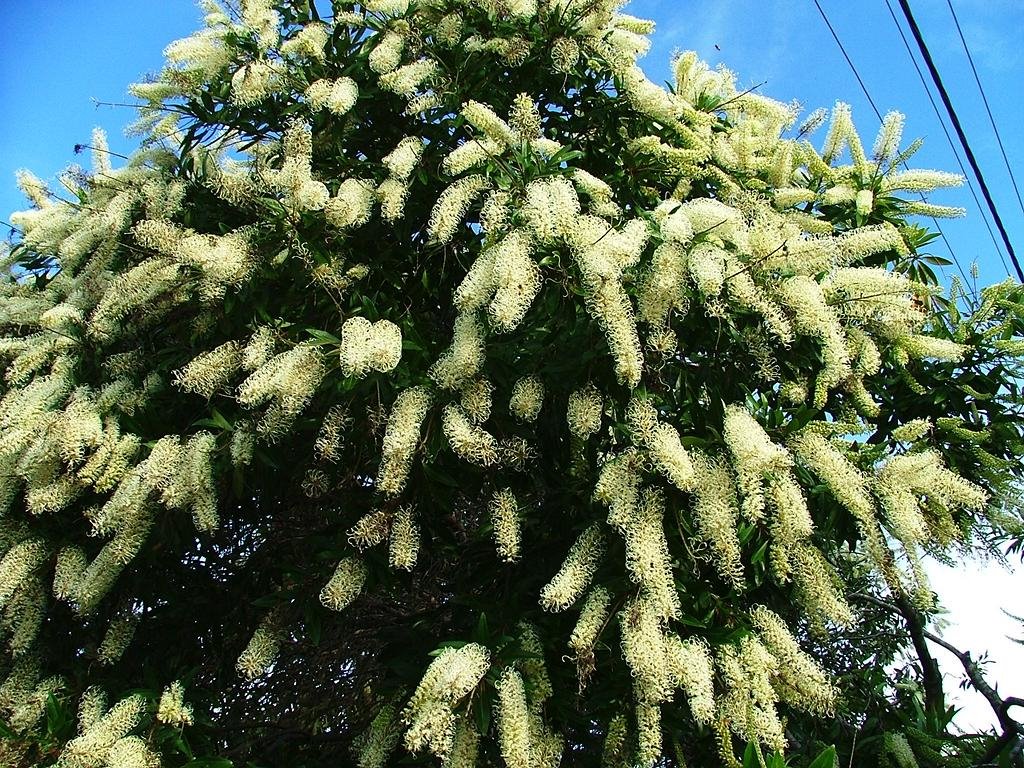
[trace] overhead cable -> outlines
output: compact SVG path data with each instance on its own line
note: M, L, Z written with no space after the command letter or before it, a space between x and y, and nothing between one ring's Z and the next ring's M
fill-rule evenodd
M1002 141L1001 136L991 110L984 87L982 85L972 56L951 1L947 0L948 5L966 54L994 133L1021 210L1024 214L1024 203Z
M1024 283L1024 269L1022 269L983 175L965 134L963 128L934 62L911 10L908 0L898 0L933 80L961 143L968 161L978 181L983 195L987 203L997 228L1002 238L1020 281Z
M899 34L906 50L948 143L959 168L962 174L991 239L995 250L1007 275L1011 274L1010 269L1003 254L1003 250L996 238L991 226L986 210L978 197L974 183L964 164L947 127L946 122L939 110L928 84L907 39L902 27L889 0L885 0L887 8Z
M884 121L883 117L847 51L836 31L818 0L814 0L815 5L849 66L880 123ZM933 223L950 254L966 286L971 282L956 255L950 242L935 217L931 217Z

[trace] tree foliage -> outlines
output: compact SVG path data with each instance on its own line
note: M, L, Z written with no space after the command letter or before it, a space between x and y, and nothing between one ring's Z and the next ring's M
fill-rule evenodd
M681 53L667 89L650 82L636 65L653 27L606 0L373 0L362 5L250 0L223 8L210 1L203 30L168 47L166 69L130 90L141 102L142 149L114 170L101 135L93 136L93 172L69 169L57 194L26 172L19 179L33 207L12 217L20 232L0 302L5 382L0 408L1 599L7 646L0 696L6 764L76 766L385 765L634 766L834 764L964 765L991 747L992 738L947 740L949 716L930 656L905 661L935 606L920 561L992 546L1021 533L1012 486L1022 438L1018 388L1024 300L1016 284L942 297L926 248L931 237L907 217L957 213L912 197L960 181L947 173L906 170L899 114L888 115L870 155L838 103L819 151L809 139L827 118L818 112L796 128L796 108L736 87L733 75Z

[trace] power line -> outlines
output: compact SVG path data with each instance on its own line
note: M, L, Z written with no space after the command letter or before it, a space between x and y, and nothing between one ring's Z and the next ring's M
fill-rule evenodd
M818 0L814 0L815 5L832 35L846 61L851 69L860 87L880 122L884 121L882 115L871 96L855 65L848 54L839 37Z
M1006 273L1010 275L1010 268L1006 261L1001 248L996 238L974 186L951 136L921 69L892 7L890 0L885 0L886 5L920 81L962 174L992 241L995 250Z
M854 63L848 54L837 33L824 10L818 0L814 0L815 5L850 68L880 123L885 123L882 115L870 94ZM930 217L933 223L950 254L957 269L967 285L971 283L953 249L952 245L935 217ZM920 195L924 201L924 195Z
M1024 212L1024 203L1010 164L999 132L995 121L984 89L982 85L970 51L961 28L951 0L947 0L948 5L971 68L985 107L989 120L994 132L1001 153L1022 212Z
M1024 282L1024 271L1021 267L976 159L967 139L957 114L953 106L923 37L910 8L908 0L898 0L913 34L955 130L964 150L968 161L977 178L983 195L992 214L993 219L998 229L1021 282Z

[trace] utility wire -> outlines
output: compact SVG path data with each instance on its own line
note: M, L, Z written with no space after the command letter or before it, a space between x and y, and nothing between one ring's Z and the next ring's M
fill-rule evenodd
M871 96L856 67L847 52L824 10L818 0L813 1L843 55L874 112L881 123L883 118L881 113Z
M1024 212L1024 203L1012 169L1008 160L1007 155L984 89L982 85L970 51L961 28L951 0L946 0L948 5L980 93L991 125L993 129L996 139L1022 212Z
M1024 283L1024 271L1019 262L976 159L963 130L962 126L933 60L910 8L908 0L898 0L913 34L955 130L964 150L968 161L977 178L981 189L1017 274L1020 281Z
M993 243L994 248L1007 275L1011 273L1007 263L985 211L979 199L973 182L970 175L967 171L937 105L927 82L894 11L890 0L885 0L887 8L904 44L906 50L945 136L983 221Z
M885 123L882 115L870 94L856 67L824 10L818 0L813 0L815 5L856 79L880 123ZM935 217L931 217L933 223L950 254L966 286L972 284L963 268L941 226ZM920 195L924 201L924 195Z

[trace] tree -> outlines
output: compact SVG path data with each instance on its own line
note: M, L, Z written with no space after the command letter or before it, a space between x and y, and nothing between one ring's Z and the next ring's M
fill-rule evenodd
M131 87L141 102L142 149L122 168L112 169L102 135L93 136L93 172L67 171L62 198L26 172L19 181L34 206L11 219L20 230L0 304L6 384L0 407L3 503L0 596L8 639L0 697L7 764L72 766L389 765L738 765L832 765L834 744L845 765L964 764L989 750L1008 761L1020 736L948 739L949 715L929 656L901 666L934 609L920 557L997 545L1020 532L1013 480L1023 434L1017 387L1023 298L1017 285L995 286L971 312L961 292L945 300L928 265L928 235L906 217L956 213L905 195L960 183L955 175L902 169L917 145L900 152L901 116L889 114L869 158L842 103L835 106L821 152L807 139L827 118L818 111L794 131L795 108L735 87L732 75L680 54L669 89L652 84L634 64L652 27L604 0L375 0L358 5L255 0L224 8L208 1L204 29L171 45L160 77Z

